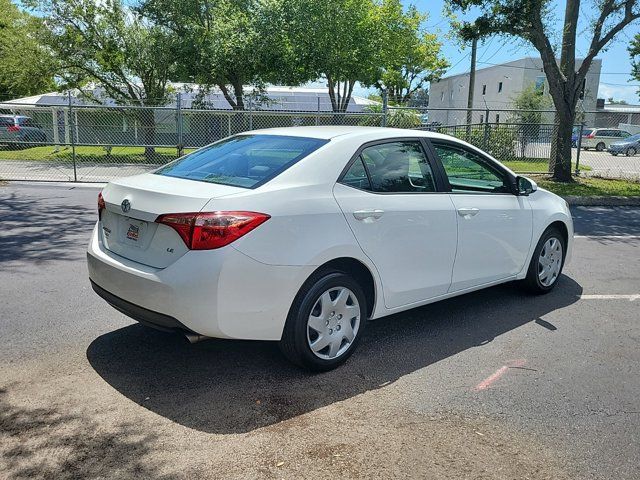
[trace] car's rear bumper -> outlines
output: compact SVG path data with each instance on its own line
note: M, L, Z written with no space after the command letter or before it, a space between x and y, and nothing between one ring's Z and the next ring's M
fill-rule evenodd
M141 307L116 296L99 286L94 282L90 280L93 290L108 303L120 312L145 325L164 331L178 331L191 332L188 328L176 319L172 317Z
M97 293L117 309L136 320L163 328L184 330L211 337L262 340L280 340L288 311L301 285L312 272L315 267L268 265L257 261L229 246L210 251L189 251L169 266L161 269L146 266L117 255L107 250L94 230L87 254L90 281L100 289Z

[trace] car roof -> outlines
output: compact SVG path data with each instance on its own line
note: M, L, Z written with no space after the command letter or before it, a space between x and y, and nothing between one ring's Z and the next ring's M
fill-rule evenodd
M338 137L350 137L379 136L379 138L410 137L451 138L445 135L428 131L413 129L404 129L385 127L349 126L305 126L301 127L285 127L256 130L241 133L243 134L295 136L322 139L332 139Z
M4 114L0 114L0 118L7 118L16 119L27 118L31 118L31 117L23 115L16 115Z

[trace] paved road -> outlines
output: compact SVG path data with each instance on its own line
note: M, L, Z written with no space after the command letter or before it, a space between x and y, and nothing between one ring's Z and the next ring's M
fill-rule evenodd
M576 253L554 293L530 298L509 284L372 322L357 354L341 369L322 375L308 375L286 364L273 344L260 342L209 341L190 346L181 338L145 329L108 307L90 291L83 252L95 217L96 188L37 186L0 186L0 478L350 478L525 478L638 479L640 451L640 301L608 296L640 293L640 209L576 208Z

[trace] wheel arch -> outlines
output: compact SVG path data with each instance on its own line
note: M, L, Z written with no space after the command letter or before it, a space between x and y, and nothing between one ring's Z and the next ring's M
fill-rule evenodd
M316 276L323 271L337 270L352 276L362 288L365 295L367 306L367 317L371 318L374 313L377 299L376 282L374 275L367 265L355 258L351 257L339 257L328 261L317 268L307 279L305 283Z
M561 233L566 246L568 245L569 241L569 232L566 223L560 220L555 220L546 227L543 231L544 232L551 228L557 228ZM565 253L566 255L566 250Z

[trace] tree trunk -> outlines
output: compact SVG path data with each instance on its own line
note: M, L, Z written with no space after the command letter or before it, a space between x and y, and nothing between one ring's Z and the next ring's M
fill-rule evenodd
M243 110L245 109L244 100L244 94L242 82L235 82L233 85L236 105L235 108L237 110Z
M572 152L571 139L573 126L575 118L575 108L572 110L567 108L565 109L558 109L555 118L555 125L554 129L555 137L552 144L551 153L550 170L553 180L563 182L573 182L572 171Z
M155 149L153 146L156 142L155 133L156 135L156 129L154 113L154 109L141 109L139 112L139 118L141 127L143 131L143 135L145 147L145 157L148 162L154 162L156 159Z

